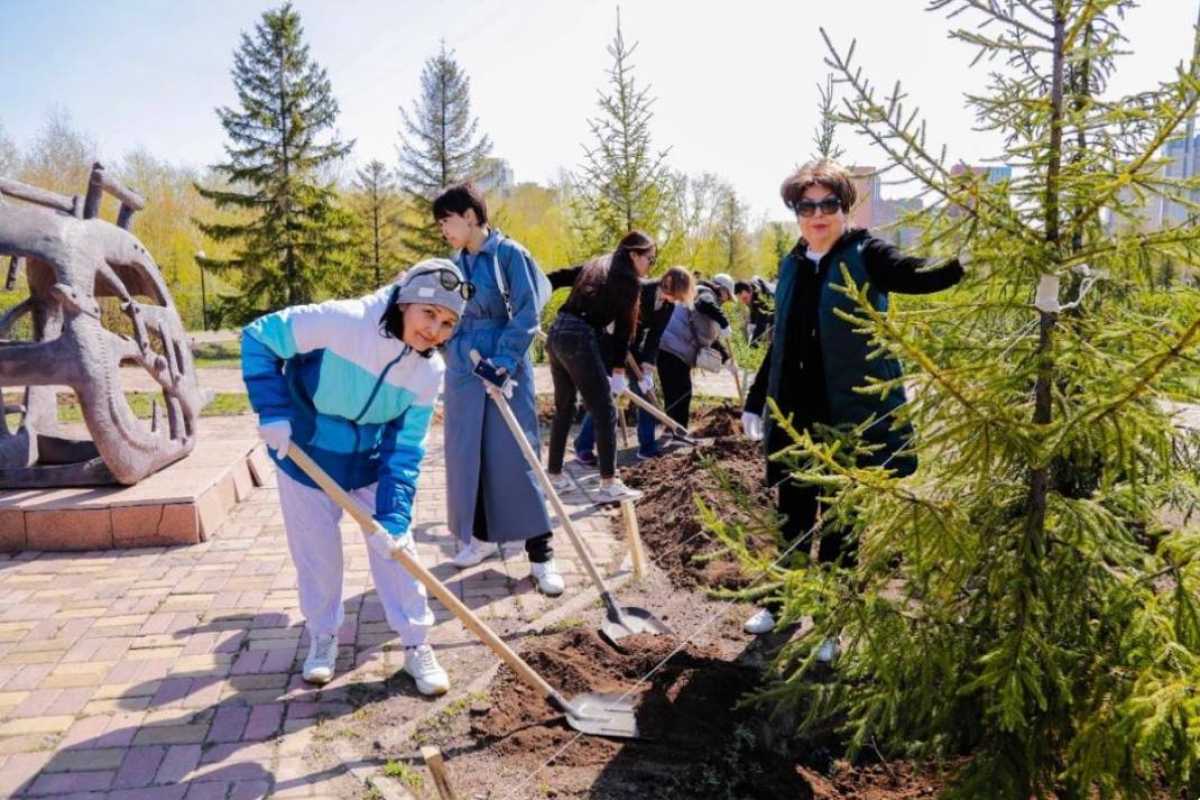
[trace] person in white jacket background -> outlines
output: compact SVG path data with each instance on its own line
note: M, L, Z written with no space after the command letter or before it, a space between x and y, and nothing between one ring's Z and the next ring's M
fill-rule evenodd
M311 641L302 676L311 683L322 684L332 679L337 656L337 632L343 621L343 551L338 525L342 511L287 455L290 447L300 447L349 492L376 511L374 515L394 542L365 533L372 578L389 624L405 646L404 669L426 696L446 693L450 680L425 639L434 619L423 587L387 554L394 543L416 556L410 529L416 487L434 403L446 369L438 349L450 337L473 290L453 261L435 258L415 265L396 283L363 298L292 307L260 317L243 330L242 365L250 402L260 419L259 431L277 466L280 501L289 548L297 572L299 601Z

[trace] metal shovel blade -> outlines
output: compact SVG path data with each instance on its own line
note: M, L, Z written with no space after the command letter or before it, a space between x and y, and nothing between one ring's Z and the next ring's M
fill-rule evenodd
M611 644L620 649L616 642L625 637L643 633L655 635L673 634L672 630L648 610L642 608L625 606L613 609L616 613L609 613L600 627L600 633Z
M634 698L616 693L587 693L576 696L563 710L568 724L574 729L587 734L618 738L640 738L636 717Z

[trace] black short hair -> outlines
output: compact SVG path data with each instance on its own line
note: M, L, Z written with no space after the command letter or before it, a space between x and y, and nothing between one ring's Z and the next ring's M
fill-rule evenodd
M434 201L432 208L433 219L436 223L453 214L462 215L469 209L475 212L478 224L483 225L488 223L487 205L482 192L471 182L466 182L453 185L443 190Z
M736 281L734 288L734 294L736 295L741 293L745 291L749 291L753 293L752 285L743 281Z

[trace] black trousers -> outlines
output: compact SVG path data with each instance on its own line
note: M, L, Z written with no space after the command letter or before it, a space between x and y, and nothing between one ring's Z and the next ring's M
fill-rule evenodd
M559 313L547 336L546 350L554 387L555 413L551 429L548 453L548 471L555 474L562 472L566 443L575 413L577 393L593 419L598 465L602 479L615 476L616 432L616 413L608 375L597 332L585 320L568 313Z
M786 478L777 488L777 511L786 518L781 531L786 544L790 544L810 530L816 523L821 506L819 499L819 487L801 484ZM819 533L818 562L825 563L839 562L846 566L852 566L857 563L857 544L849 538L845 529L839 526L824 525ZM796 548L807 554L809 539Z
M691 366L675 355L660 349L657 360L657 369L663 393L666 413L680 425L687 427L689 422L692 393Z
M524 543L526 552L531 563L543 563L549 561L553 557L552 538L552 532L548 532L526 539ZM474 519L473 532L473 537L485 542L489 541L484 499L482 491L482 484L480 484L477 494Z

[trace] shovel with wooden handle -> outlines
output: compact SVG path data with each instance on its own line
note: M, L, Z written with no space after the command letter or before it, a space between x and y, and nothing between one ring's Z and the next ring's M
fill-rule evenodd
M551 706L562 712L571 727L584 733L608 737L639 738L633 699L614 693L587 693L578 695L569 701L549 684L468 608L440 581L404 548L392 544L389 553L396 560L504 662L508 665L519 678L544 697ZM368 533L393 539L364 506L341 487L294 442L288 448L288 456Z
M620 639L637 633L672 634L671 630L649 611L638 607L618 606L589 555L580 536L575 528L571 517L563 505L549 477L521 428L499 386L485 376L484 371L476 370L484 382L485 389L496 405L528 463L535 473L546 495L549 499L589 577L599 592L606 611L606 617L600 628L600 633L615 646ZM470 354L473 363L478 366L482 359L474 349Z
M637 395L630 389L626 389L624 393L634 404L668 427L676 431L682 439L690 444L700 443L692 437L689 430L668 415L648 399ZM627 365L633 372L637 380L641 379L642 373L638 365L631 355L627 355Z

